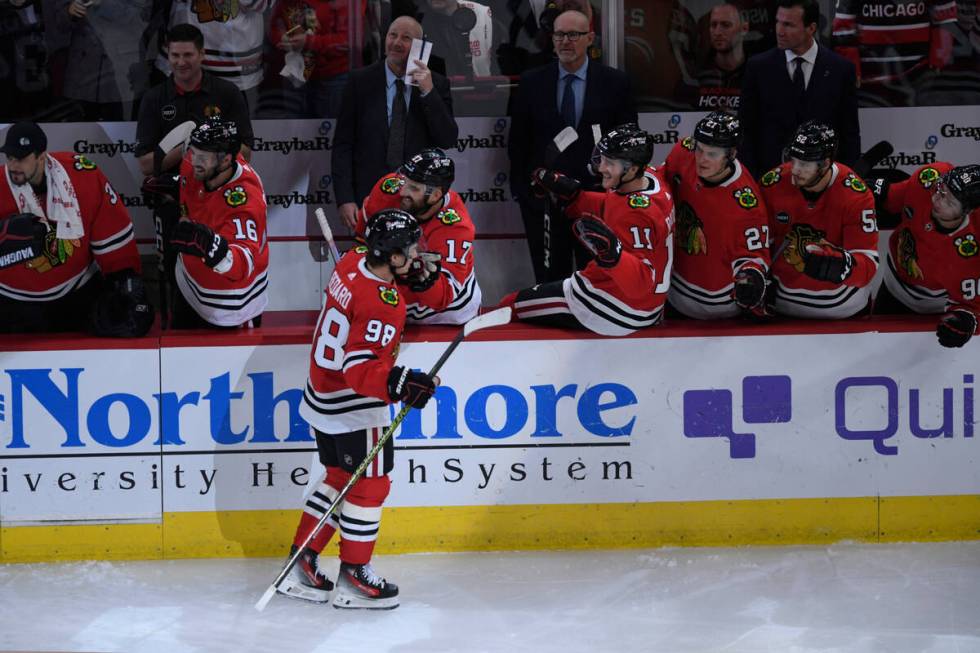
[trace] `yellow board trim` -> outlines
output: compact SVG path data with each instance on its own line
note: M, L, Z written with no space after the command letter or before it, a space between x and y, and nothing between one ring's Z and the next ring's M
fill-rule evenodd
M528 505L398 508L385 508L377 552L383 554L419 552L650 547L827 544L842 541L873 542L967 540L980 539L980 495L961 496L757 500L569 505ZM96 559L100 560L278 556L286 553L301 512L296 510L165 513L161 524L39 525L0 528L0 563Z

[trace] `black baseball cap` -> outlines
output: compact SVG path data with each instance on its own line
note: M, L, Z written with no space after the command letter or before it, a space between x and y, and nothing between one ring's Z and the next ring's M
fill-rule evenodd
M0 150L5 154L20 159L32 153L38 154L47 150L47 139L45 134L38 124L30 121L22 121L14 124L7 130L6 139L3 146Z

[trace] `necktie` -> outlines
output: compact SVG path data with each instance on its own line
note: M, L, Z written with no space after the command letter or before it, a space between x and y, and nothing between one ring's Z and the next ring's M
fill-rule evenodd
M405 134L406 128L406 115L407 111L404 97L405 85L403 79L395 79L395 93L392 103L391 121L389 128L386 162L389 172L397 169L404 161Z
M802 66L805 58L797 56L793 60L795 67L792 80L798 97L802 97L805 92L805 79Z
M566 126L576 127L577 121L576 122L575 99L573 88L573 84L576 76L569 74L564 76L565 83L561 105L561 116Z

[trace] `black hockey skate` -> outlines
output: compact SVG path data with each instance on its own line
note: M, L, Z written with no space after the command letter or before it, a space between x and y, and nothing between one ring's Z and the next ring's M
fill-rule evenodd
M333 603L334 608L353 609L393 609L399 607L398 587L376 574L370 564L356 565L341 563L337 586L337 591Z
M318 566L319 555L310 548L306 548L277 589L279 593L289 597L317 603L324 603L329 602L334 585L323 573ZM296 552L297 548L294 544L290 551L290 557Z

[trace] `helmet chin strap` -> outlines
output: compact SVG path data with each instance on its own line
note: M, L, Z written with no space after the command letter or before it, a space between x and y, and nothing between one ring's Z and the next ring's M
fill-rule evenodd
M231 161L227 166L222 167L220 164L215 166L215 170L210 176L203 180L203 183L206 188L213 190L211 182L220 175L229 170L234 162L235 162L233 157ZM220 155L222 160L227 153L224 153Z
M633 177L629 179L624 179L627 173L629 168L634 166L636 164L628 163L625 170L620 174L618 182L616 184L611 190L617 190L624 184L636 180L642 171L642 166L637 166L637 173Z

